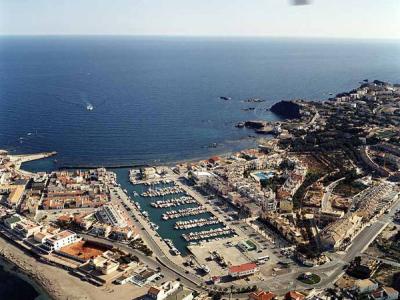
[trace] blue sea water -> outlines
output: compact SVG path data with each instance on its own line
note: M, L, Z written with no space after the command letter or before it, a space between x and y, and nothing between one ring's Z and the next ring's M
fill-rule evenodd
M253 132L233 127L239 120L256 119L276 120L277 116L265 110L276 101L295 98L326 99L329 94L351 89L365 78L395 81L400 78L400 43L395 41L371 41L307 39L227 38L96 36L38 37L0 37L0 148L20 153L43 151L58 151L57 166L74 165L100 165L111 166L173 161L208 156L216 153L240 149L254 144L255 140L248 137ZM26 165L33 169L54 167L51 160ZM257 97L267 100L263 104L243 103L243 99ZM233 97L230 101L220 100L219 96ZM256 107L255 111L242 111L249 107ZM87 110L88 105L95 107L92 111ZM216 142L217 148L207 147Z
M9 300L50 300L49 296L43 291L30 279L26 276L14 270L12 265L0 258L0 299Z

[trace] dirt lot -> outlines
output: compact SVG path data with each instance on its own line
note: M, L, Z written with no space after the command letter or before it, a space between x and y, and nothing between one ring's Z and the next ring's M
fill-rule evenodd
M80 241L80 242L75 243L65 247L61 248L60 251L79 258L85 260L96 257L100 255L107 250L107 249L91 243L89 242L84 241Z

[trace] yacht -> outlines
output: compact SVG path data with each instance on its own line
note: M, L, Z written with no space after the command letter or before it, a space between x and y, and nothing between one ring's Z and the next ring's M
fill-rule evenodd
M160 227L156 224L152 222L151 221L150 225L153 230L158 230L159 228Z
M176 256L180 255L181 254L179 250L177 248L173 247L171 250L172 254Z
M86 108L88 111L92 111L94 108L92 104L88 104L86 107Z

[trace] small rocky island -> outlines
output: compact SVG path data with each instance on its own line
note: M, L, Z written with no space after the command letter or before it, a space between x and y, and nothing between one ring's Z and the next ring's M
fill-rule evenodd
M282 100L282 101L275 103L270 109L270 111L280 116L281 117L288 119L296 119L301 118L300 107L298 104L293 101L288 101Z
M294 101L286 101L282 100L282 101L275 103L269 110L277 115L282 118L287 120L302 119L301 105ZM269 134L278 135L281 133L280 122L273 122L262 120L248 120L243 122L239 122L236 126L238 128L242 128L244 127L254 129L256 133L263 134Z

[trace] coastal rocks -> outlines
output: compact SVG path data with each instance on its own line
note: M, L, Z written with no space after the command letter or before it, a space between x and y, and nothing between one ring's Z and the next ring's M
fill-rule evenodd
M292 101L286 101L282 100L282 101L275 103L270 109L270 111L278 115L279 116L289 119L294 119L301 118L300 109L300 105Z
M252 120L248 121L245 121L244 124L245 127L253 129L260 129L268 125L268 122L264 121Z
M257 121L251 121L239 122L236 126L237 128L241 128L245 127L251 129L253 129L256 133L261 134L272 134L276 135L280 133L278 129L279 125L275 124L275 125L269 122L260 120L255 120Z

